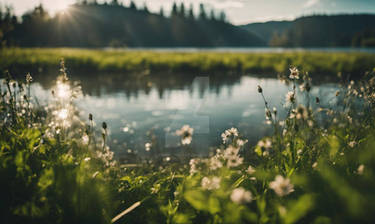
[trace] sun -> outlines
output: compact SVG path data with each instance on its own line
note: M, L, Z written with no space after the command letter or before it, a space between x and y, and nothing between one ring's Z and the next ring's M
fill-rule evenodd
M66 14L68 11L71 4L71 2L62 0L58 0L58 2L57 0L53 6L51 6L51 12L54 14L60 13L62 14Z

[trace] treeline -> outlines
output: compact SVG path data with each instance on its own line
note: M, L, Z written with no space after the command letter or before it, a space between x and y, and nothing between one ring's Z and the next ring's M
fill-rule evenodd
M189 4L189 9L186 8L184 2L181 2L179 5L175 2L174 2L171 9L171 17L175 16L186 17L190 19L195 19L193 4ZM197 18L202 19L206 19L208 18L212 20L216 20L220 21L225 22L226 18L225 12L221 11L217 16L217 14L213 8L212 10L211 8L209 16L206 12L204 4L201 3L199 6L199 14ZM143 4L143 6L138 7L134 1L130 1L129 5L127 6L117 0L112 0L108 2L104 1L103 5L105 5L120 6L134 10L144 11L145 12L149 12L148 8L146 3ZM95 0L78 0L76 4L85 5L101 5ZM161 7L159 13L160 16L165 16L164 9L165 8Z
M200 4L198 15L194 14L193 6L185 7L184 3L179 4L173 3L170 15L166 16L162 7L159 13L151 13L146 4L138 7L132 0L127 7L116 0L100 4L96 1L84 1L78 2L67 9L52 16L40 5L18 18L14 15L9 7L1 11L0 31L0 39L3 46L40 47L56 47L60 46L79 47L162 47L189 46L203 47L222 46L257 46L265 44L260 38L228 23L224 12L216 13L213 9L208 12L203 4Z
M283 21L277 22L275 21L263 23L249 24L241 27L247 30L254 33L267 42L270 46L293 47L346 47L350 46L357 47L375 47L375 15L367 14L358 14L356 15L318 15L303 17L297 19L293 21Z

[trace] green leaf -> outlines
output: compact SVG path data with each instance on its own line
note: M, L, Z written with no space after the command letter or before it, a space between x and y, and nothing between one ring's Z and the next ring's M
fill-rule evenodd
M209 199L208 203L208 207L209 211L211 214L215 214L219 212L220 212L221 208L220 210L220 203L218 199L219 198L217 198L213 196L212 195Z
M330 147L330 151L329 154L331 158L335 157L339 150L340 145L339 140L336 136L329 136L328 139L328 143Z
M185 192L184 196L185 198L195 209L200 210L207 210L207 198L203 191L196 190L193 190Z
M54 176L54 172L52 168L49 168L44 170L42 175L39 180L38 185L41 189L42 191L49 187L49 186L53 184Z
M310 195L302 195L298 200L294 202L289 204L287 213L285 214L284 219L285 223L294 223L296 222L307 214L308 211L312 208L314 204L313 197Z

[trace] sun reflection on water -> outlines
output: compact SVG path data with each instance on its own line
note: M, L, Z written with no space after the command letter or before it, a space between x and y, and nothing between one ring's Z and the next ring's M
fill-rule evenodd
M71 90L69 85L63 82L59 81L58 81L56 85L56 95L57 97L62 99L66 99L70 98L71 94Z
M62 120L68 119L67 118L69 113L67 109L61 109L61 110L57 112L57 117Z

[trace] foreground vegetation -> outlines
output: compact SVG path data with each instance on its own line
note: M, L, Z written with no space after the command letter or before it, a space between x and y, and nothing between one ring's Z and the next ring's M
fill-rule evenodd
M328 105L320 105L321 99L310 99L311 79L294 68L284 81L293 83L293 87L286 95L285 107L289 115L285 118L279 117L278 112L267 103L267 90L259 86L257 90L265 102L265 115L268 125L274 126L274 134L260 140L256 146L249 145L236 128L227 129L222 135L223 143L211 158L192 158L189 153L182 154L178 163L169 157L156 159L138 166L120 165L113 160L113 154L106 144L107 132L107 123L101 124L101 135L97 134L94 116L89 113L86 123L78 117L74 102L75 98L80 96L80 88L68 81L63 63L61 73L52 92L53 101L44 107L38 106L30 95L29 87L32 79L28 74L25 82L16 82L9 76L1 86L0 122L0 174L1 186L0 215L1 223L219 223L373 223L375 219L374 213L375 185L375 125L374 121L375 97L375 73L369 73L360 81L345 83ZM176 131L181 138L182 150L188 150L188 146L194 139L194 130L187 125ZM146 150L153 150L153 143L146 144ZM307 100L300 102L301 96Z
M251 72L264 74L265 73L283 73L292 65L298 66L315 75L336 75L339 71L346 75L357 76L372 69L375 63L375 58L373 54L359 53L339 53L305 52L269 53L230 53L208 52L185 53L167 52L141 51L90 50L78 49L28 49L12 48L0 50L0 70L8 69L14 73L22 73L26 71L30 72L43 74L47 70L51 69L54 71L57 66L60 59L64 57L67 64L72 71L80 71L84 69L87 71L104 72L179 72L188 73L194 76L198 74L192 72L212 73L229 72L247 73Z

